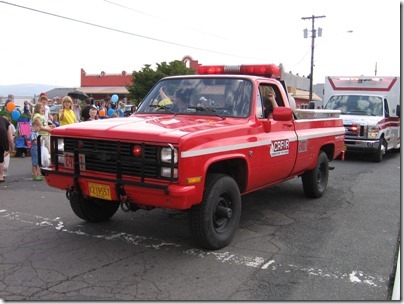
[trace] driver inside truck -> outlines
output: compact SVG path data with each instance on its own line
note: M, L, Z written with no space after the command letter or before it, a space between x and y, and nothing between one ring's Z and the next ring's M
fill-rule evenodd
M176 112L186 112L186 111L188 107L191 95L191 89L178 89L175 94L174 98L174 102L166 95L162 88L159 90L162 101L159 102L159 106L161 106L160 103L164 101L164 106L173 104L172 109Z
M272 112L275 107L279 107L276 101L276 95L274 90L271 86L267 85L260 85L260 87L259 87L262 100L262 102L264 110L264 118L272 117L271 116Z

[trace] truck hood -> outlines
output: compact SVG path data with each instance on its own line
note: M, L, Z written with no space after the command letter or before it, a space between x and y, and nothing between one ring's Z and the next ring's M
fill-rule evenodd
M340 117L341 118L342 118L344 125L348 125L358 123L356 124L367 125L375 125L383 119L383 117L379 116L374 116L354 115L345 115L341 114Z
M102 119L95 121L82 122L58 127L53 130L50 134L55 136L70 137L96 138L122 140L129 140L178 143L180 138L191 134L200 133L206 134L223 132L223 128L229 127L242 124L245 125L246 121L238 119L237 120L229 118L223 119L219 117L211 116L202 116L169 115L159 116L136 115L124 118L114 118Z

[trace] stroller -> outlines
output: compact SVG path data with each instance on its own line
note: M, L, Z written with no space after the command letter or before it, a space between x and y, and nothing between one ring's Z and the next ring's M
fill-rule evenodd
M31 130L30 122L18 122L17 126L18 132L18 136L13 140L15 141L16 155L18 157L24 157L29 154L29 152L31 144L29 138Z

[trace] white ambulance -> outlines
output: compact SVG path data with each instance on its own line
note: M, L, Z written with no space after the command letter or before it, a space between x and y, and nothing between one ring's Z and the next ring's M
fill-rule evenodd
M347 151L357 151L371 153L374 161L380 162L387 151L393 149L400 149L400 77L374 77L370 76L350 77L333 77L325 78L324 97L325 109L340 110L345 129L345 143Z

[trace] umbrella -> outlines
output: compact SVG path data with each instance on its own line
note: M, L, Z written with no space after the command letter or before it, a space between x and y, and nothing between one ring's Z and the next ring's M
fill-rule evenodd
M78 99L83 100L87 98L89 98L89 97L86 93L79 91L71 91L73 92L69 92L68 95L69 96L75 99Z

